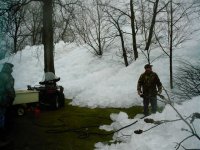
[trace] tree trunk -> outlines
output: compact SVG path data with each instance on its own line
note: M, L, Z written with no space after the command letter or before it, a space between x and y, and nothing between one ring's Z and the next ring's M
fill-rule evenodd
M19 28L21 21L20 19L19 21L15 15L16 19L15 17L14 20L15 25L14 23L15 27L14 36L13 38L14 42L13 40L14 44L14 48L13 52L16 53L17 53L18 49L18 36Z
M16 53L17 53L17 37L15 35L14 40L14 45L13 48L14 46L13 52Z
M98 30L97 33L98 45L99 55L102 56L103 54L102 46L101 43L102 45L101 41L102 43L101 39L102 41L101 36L101 19L99 10L99 6L98 1L96 1L97 5L97 13L98 19L97 17L98 21L98 23L97 27L98 25L97 30Z
M141 34L144 34L145 38L145 42L147 42L147 35L146 28L145 17L144 12L145 14L144 10L145 12L144 7L143 0L141 0L141 11L142 23L142 27Z
M53 8L53 4L52 0L43 0L43 35L44 53L44 71L47 72L51 72L55 73L54 64L54 52L53 35L53 27L52 22Z
M172 65L173 62L172 61L173 55L172 57L173 43L173 11L172 0L171 1L171 6L170 4L171 9L170 7L171 11L171 15L170 20L171 18L170 23L171 23L170 26L170 88L173 89L173 69L172 71L173 67L172 69L173 63Z
M120 28L118 24L118 29L121 41L121 42L123 53L124 62L126 67L129 65L128 62L127 56L126 49L124 45L124 40L122 30L121 32Z
M145 50L147 50L148 51L151 44L152 36L153 36L153 32L156 20L157 12L157 11L159 0L156 0L155 4L154 5L153 16L150 28L148 38L148 40L146 44Z
M135 15L133 5L133 0L130 0L130 4L131 16L131 22L132 36L132 41L133 47L134 55L135 61L138 57L137 45L136 38L135 23Z

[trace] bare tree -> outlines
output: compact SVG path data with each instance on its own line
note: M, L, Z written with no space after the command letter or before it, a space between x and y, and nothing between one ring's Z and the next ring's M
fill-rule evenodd
M110 37L110 31L109 33L110 25L107 23L104 12L101 10L103 9L101 3L101 1L97 0L93 0L92 7L88 8L85 6L83 6L81 11L76 18L75 25L77 33L76 31L76 33L79 37L82 40L80 41L82 44L82 41L90 47L92 53L98 56L102 56L104 51L109 47L112 41L112 37Z
M125 22L124 19L121 18L124 16L123 13L117 14L119 13L116 13L115 9L112 13L107 10L106 9L106 13L107 13L109 18L108 19L111 24L115 27L118 33L119 34L114 35L117 36L119 36L121 41L122 53L124 54L122 54L124 61L125 66L127 67L129 65L127 55L127 51L125 46L124 37L124 33L121 27L122 21L123 23Z
M157 12L159 0L155 0L157 1L153 2L153 14L150 27L147 41L145 48L146 51L148 51L151 44L153 33L156 21L156 17L158 12ZM150 60L147 61L150 63Z
M162 7L158 5L160 4L159 0L150 1L138 0L137 6L138 14L136 19L137 25L137 27L141 34L142 38L143 39L138 40L139 46L142 52L147 59L148 63L151 63L150 57L150 53L153 48L153 44L155 47L155 41L153 33L154 33L155 29L156 21L157 23L156 18L164 6Z
M27 34L30 38L31 45L43 44L42 43L42 18L43 20L42 15L42 3L37 2L33 2L30 4L26 5L24 9L26 10L25 20L24 20L26 28L27 28L28 32Z
M139 7L139 11L140 13L139 17L140 23L139 23L141 27L141 34L144 34L144 38L145 44L147 41L147 33L146 26L146 22L150 21L149 18L150 17L145 17L146 12L145 7L146 9L149 8L144 5L144 0L140 0L139 5L138 3Z
M195 64L190 63L186 61L181 61L182 66L178 68L177 74L176 72L174 79L175 78L174 82L178 89L176 93L181 99L191 99L192 97L200 95L200 71L199 62Z
M78 9L81 8L82 4L83 3L79 0L71 0L65 1L59 0L54 3L56 4L54 7L54 32L54 42L58 42L60 40L67 42L71 42L75 41L75 35L74 30L73 23L76 18L75 15Z
M20 9L17 7L20 7L18 3L14 3L12 4L13 8L11 10L6 13L6 17L4 27L5 30L4 31L12 40L12 45L13 43L12 49L12 53L15 53L21 49L22 49L22 44L25 39L26 38L27 38L24 34L23 27L24 23L25 11L24 9ZM20 10L17 10L18 9Z
M131 24L132 36L132 42L134 54L135 60L138 58L137 41L136 38L136 33L135 20L135 16L134 5L133 0L130 0L130 9L131 15L130 16L131 20Z
M156 32L154 33L157 41L159 45L162 49L165 54L169 57L169 61L170 79L170 87L172 90L173 86L173 49L178 46L185 41L188 40L195 30L191 26L191 22L192 20L190 18L191 13L191 9L193 5L192 3L176 3L172 1L174 0L169 0L166 6L166 11L162 12L165 13L166 13L166 19L159 20L159 25L164 27L160 33L158 32ZM168 36L163 36L166 35Z
M42 36L44 47L44 71L47 72L54 72L55 74L54 61L54 56L53 29L53 4L58 4L62 1L58 0L25 0L7 1L1 0L0 2L3 6L4 7L0 9L0 15L3 16L7 15L7 17L9 13L12 13L11 17L12 16L16 16L19 18L15 18L14 21L14 22L16 25L14 33L16 36L21 26L19 25L19 21L23 20L21 15L25 15L22 12L20 15L16 15L21 12L26 5L34 1L42 2L43 4L43 26L42 31L43 35ZM18 37L16 38L14 38L14 43L16 43ZM14 52L16 52L16 46L14 46ZM33 42L34 43L35 38L32 39L34 39ZM13 21L13 19L9 20L12 21Z
M170 36L169 41L170 45L169 49L170 53L169 55L170 61L170 87L172 90L173 86L173 72L172 68L173 64L171 63L173 63L172 58L173 42L173 22L174 24L173 15L173 2L174 1L170 0L170 23L169 38Z
M131 33L132 47L132 51L134 52L132 52L134 56L134 60L136 60L138 57L137 40L137 30L136 19L134 6L136 5L134 1L135 0L130 0L129 3L128 7L122 8L124 7L120 8L116 7L118 6L112 6L117 3L115 2L117 1L113 1L113 5L110 1L110 5L109 3L101 4L104 6L117 12L126 17L130 20ZM127 34L131 34L129 33L124 33ZM126 5L125 3L124 5Z

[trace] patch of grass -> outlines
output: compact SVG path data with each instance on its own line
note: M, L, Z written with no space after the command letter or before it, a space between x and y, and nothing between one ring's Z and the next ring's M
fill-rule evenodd
M67 105L63 108L55 111L48 111L42 112L40 118L36 120L33 124L30 124L31 117L26 117L27 121L22 124L21 125L20 120L18 120L19 126L23 130L27 130L26 134L31 134L31 138L28 140L24 138L26 145L23 145L23 141L18 147L21 149L27 145L32 148L39 150L90 150L94 149L94 144L98 142L107 142L111 140L113 135L111 134L106 136L100 134L106 134L110 133L99 129L99 125L105 125L105 124L109 125L113 122L110 119L110 113L118 113L121 111L126 112L131 119L137 114L142 112L142 107L132 107L127 109L117 108L98 108L92 109L83 107L79 107ZM21 132L17 133L23 136ZM26 135L26 137L30 136L30 135ZM29 125L27 128L27 124Z

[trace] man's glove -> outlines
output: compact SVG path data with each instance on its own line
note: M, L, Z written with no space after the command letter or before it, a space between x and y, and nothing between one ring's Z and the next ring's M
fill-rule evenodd
M162 92L162 88L160 88L157 93L160 95Z
M143 92L142 94L141 92L140 97L143 98L144 96Z
M162 100L166 100L166 98L162 95L158 94L158 95Z
M141 97L144 97L144 94L140 91L138 91L138 95Z

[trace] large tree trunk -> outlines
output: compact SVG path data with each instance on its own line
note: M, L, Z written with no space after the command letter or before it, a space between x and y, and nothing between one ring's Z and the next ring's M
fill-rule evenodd
M53 35L53 27L52 23L53 7L53 0L43 0L43 31L43 35L44 53L44 71L47 72L51 72L55 73L54 64L54 52Z
M147 50L148 51L151 44L151 42L153 34L154 27L156 22L157 11L159 0L156 0L156 2L154 4L153 17L151 23L150 30L149 31L148 40L146 44L145 50Z
M130 4L131 14L131 22L132 36L132 41L133 47L134 55L135 61L138 57L137 45L136 38L135 23L135 15L133 5L133 0L130 0Z

